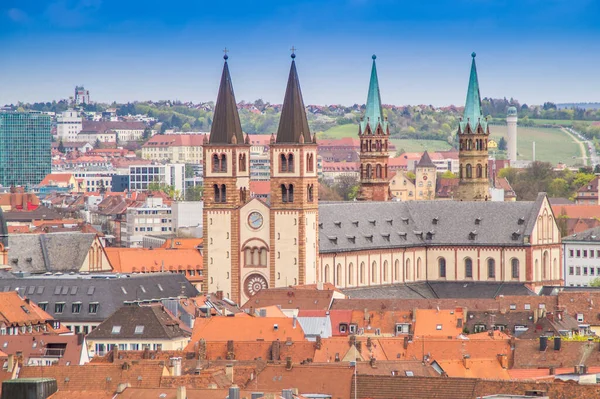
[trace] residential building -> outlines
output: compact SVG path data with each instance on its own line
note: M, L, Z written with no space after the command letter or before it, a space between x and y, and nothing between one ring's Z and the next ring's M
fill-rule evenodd
M74 152L87 153L93 151L93 145L89 143L85 142L69 141L62 141L62 145L65 154L70 154L68 153ZM52 150L58 150L60 145L61 141L52 143Z
M77 105L81 105L90 104L90 97L89 90L87 90L82 86L76 86L75 89L75 97L74 97L76 106Z
M322 176L324 180L332 184L338 182L340 178L346 177L359 180L360 174L360 162L325 162L324 160L323 165Z
M164 299L182 297L196 297L199 293L190 282L182 275L177 273L167 273L111 275L76 274L71 275L60 274L20 278L14 277L6 277L2 279L4 292L19 290L19 293L34 302L43 311L50 315L50 320L56 320L73 332L87 334L103 321L126 303L157 303Z
M163 234L164 235L172 234L173 230L172 207L163 202L163 198L159 197L149 196L142 204L131 206L126 210L126 235L121 235L121 244L126 247L141 248L144 236L149 235Z
M580 205L599 205L598 200L599 196L598 192L600 187L599 182L600 177L596 176L594 179L587 184L579 188L576 193L575 200L575 204Z
M149 139L142 147L142 158L155 161L165 161L174 163L199 164L203 162L203 154L202 147L205 134L174 134L172 135L156 135Z
M250 146L250 181L269 181L270 175L270 156L269 147L271 140L271 135L263 135L256 134L252 135L248 135Z
M600 227L595 227L562 238L563 250L563 258L565 286L589 286L591 283L600 278Z
M459 174L459 186L454 194L456 199L467 201L486 201L489 197L488 149L489 127L486 118L482 111L480 94L475 59L476 54L472 52L472 62L466 103L463 117L458 127L460 169Z
M93 137L95 142L95 137L99 138L101 142L122 142L137 141L143 138L144 131L147 127L145 123L141 122L104 121L92 121L84 120L83 122L82 131L77 136L76 141L88 141ZM86 133L87 135L82 135L82 133Z
M83 124L81 116L79 115L79 111L70 109L63 112L56 117L56 134L57 142L63 142L63 146L69 142L76 142L77 136L83 129Z
M389 185L392 200L401 201L410 201L415 200L416 191L415 182L410 176L409 178L408 172L404 170L399 169L395 172L390 172Z
M88 130L82 129L73 139L73 141L83 142L93 144L91 145L96 145L96 143L117 143L117 133L114 131L109 129L100 131L92 130Z
M39 184L39 186L50 186L60 188L64 188L71 192L79 192L82 188L80 184L77 180L72 173L51 173L46 176Z
M13 291L11 292L0 292L0 336L28 336L31 342L31 336L44 334L51 335L63 334L70 331L62 325L56 320L25 296L24 292ZM8 346L3 346L5 352Z
M112 268L109 262L101 242L96 234L92 233L70 232L55 232L57 233L34 234L9 234L8 265L14 273L34 274L57 273L74 273L89 272L93 273L106 272L111 272Z
M23 366L75 366L87 364L90 359L88 354L86 338L81 334L73 334L67 329L63 327L68 334L54 335L56 334L40 333L34 336L28 335L10 335L0 336L0 346L4 352L11 356L15 356L15 362L19 362Z
M51 121L49 116L33 112L1 112L0 117L0 186L25 186L39 184L46 175L51 172Z
M115 347L121 350L142 351L146 349L171 351L184 349L189 341L192 332L159 304L149 305L130 304L120 308L100 324L91 332L87 336L90 349L90 357L97 356L103 356Z
M154 164L150 165L129 165L129 190L148 190L150 183L157 183L163 185L171 186L182 194L184 190L185 174L185 164Z
M89 167L84 169L75 169L71 171L75 178L82 181L81 187L83 191L88 192L107 191L111 191L112 185L112 177L117 174L117 171L111 168L93 167Z

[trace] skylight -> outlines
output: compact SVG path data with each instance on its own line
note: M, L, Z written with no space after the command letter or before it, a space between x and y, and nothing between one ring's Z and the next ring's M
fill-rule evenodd
M120 334L121 328L121 326L113 326L112 330L112 334Z
M133 333L138 334L143 334L144 330L144 326L142 325L137 325L135 328L135 332Z

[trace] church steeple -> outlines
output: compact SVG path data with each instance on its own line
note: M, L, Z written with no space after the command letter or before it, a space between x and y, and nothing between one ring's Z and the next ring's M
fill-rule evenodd
M469 83L463 118L460 124L461 131L464 131L469 123L471 130L476 131L478 124L481 124L482 129L485 131L487 127L487 122L484 118L481 105L481 100L476 65L475 59L476 53L474 52L471 54L472 60Z
M301 90L295 63L295 53L291 54L292 61L285 95L281 113L280 121L276 138L276 143L310 143L312 140L309 128Z
M228 66L228 57L226 53L223 60L225 60L215 109L213 119L209 140L209 144L240 144L244 143L244 138L242 130L233 88Z
M373 134L380 123L384 133L387 129L387 121L384 120L382 109L379 85L376 67L376 55L372 55L372 66L365 115L361 122L361 131L364 135L368 126Z

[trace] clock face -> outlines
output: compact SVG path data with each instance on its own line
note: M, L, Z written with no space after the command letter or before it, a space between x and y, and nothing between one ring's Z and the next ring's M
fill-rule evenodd
M427 176L423 176L423 180L427 180Z
M248 221L249 225L254 229L258 229L262 226L263 222L263 217L259 212L255 211L249 214Z

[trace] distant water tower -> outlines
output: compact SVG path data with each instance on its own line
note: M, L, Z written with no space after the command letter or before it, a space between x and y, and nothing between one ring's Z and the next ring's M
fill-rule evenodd
M507 153L509 161L517 161L517 119L518 121L517 113L517 109L512 106L507 109L507 120L508 134Z

